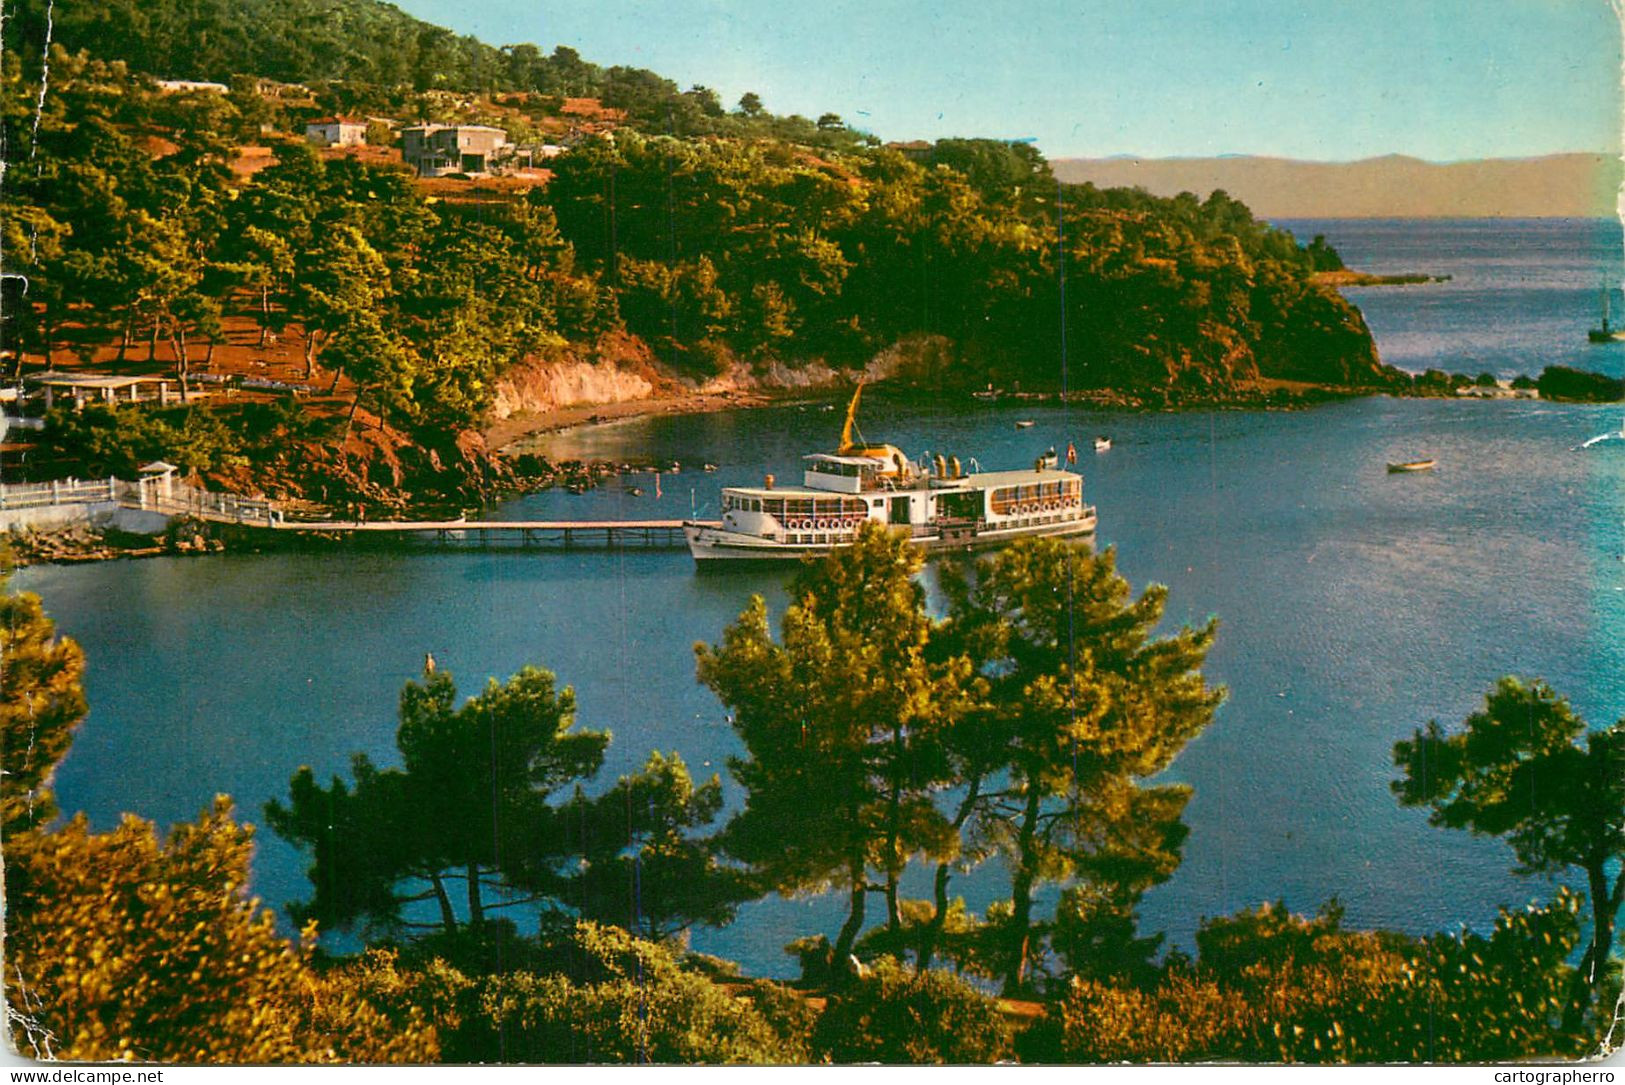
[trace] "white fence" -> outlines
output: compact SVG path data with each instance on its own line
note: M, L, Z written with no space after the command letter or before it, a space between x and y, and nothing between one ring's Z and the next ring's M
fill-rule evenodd
M228 493L209 492L186 484L158 478L135 482L109 478L89 481L72 479L40 483L0 484L0 511L50 508L99 504L146 510L172 516L188 515L207 520L271 526L283 518L271 501Z
M166 492L156 488L141 507L170 514L189 515L208 520L255 524L269 526L281 520L281 514L269 499L251 498L231 493L211 492L181 483L172 483Z
M103 480L84 481L72 479L42 483L0 484L0 509L20 509L59 505L112 503L133 495L136 484L121 482L113 477Z

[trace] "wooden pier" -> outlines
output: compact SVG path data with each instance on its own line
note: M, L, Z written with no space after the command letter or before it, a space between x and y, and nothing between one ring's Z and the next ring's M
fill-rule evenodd
M541 521L459 520L443 521L296 521L279 519L269 526L276 530L374 537L416 538L447 543L466 543L478 546L510 545L523 547L637 549L672 549L687 546L683 528L686 521L706 526L719 526L714 522L673 519Z

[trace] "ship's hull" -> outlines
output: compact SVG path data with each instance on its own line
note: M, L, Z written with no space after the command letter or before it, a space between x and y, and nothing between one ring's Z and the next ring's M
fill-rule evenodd
M690 521L683 526L690 550L696 562L733 561L773 561L796 560L809 555L820 556L851 545L851 538L823 543L790 544ZM1030 537L1093 537L1098 517L1091 507L1078 519L1019 527L984 526L974 531L956 530L912 537L911 542L927 551L972 550L992 548L1018 539Z

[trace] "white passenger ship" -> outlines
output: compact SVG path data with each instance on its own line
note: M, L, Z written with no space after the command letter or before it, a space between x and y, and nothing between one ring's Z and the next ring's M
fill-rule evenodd
M909 535L913 543L928 549L962 549L988 547L1026 536L1089 536L1096 530L1096 509L1082 501L1082 476L1060 468L1054 453L1039 458L1031 469L964 474L957 457L917 465L891 444L872 445L853 442L854 421L862 389L860 384L849 405L838 452L808 455L802 486L777 486L770 474L761 487L723 488L721 524L687 521L683 528L695 560L797 558L851 544L863 522L876 521Z

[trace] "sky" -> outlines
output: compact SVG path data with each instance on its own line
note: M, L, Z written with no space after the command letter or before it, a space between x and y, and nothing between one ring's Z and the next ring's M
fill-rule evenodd
M776 113L836 114L887 141L968 136L1033 140L1048 157L1266 155L1336 161L1398 152L1436 161L1580 151L1619 151L1621 23L1607 0L958 0L433 0L394 0L409 14L498 45L531 41L547 51L564 43L595 64L646 67L686 87L706 84L729 105L752 90Z

